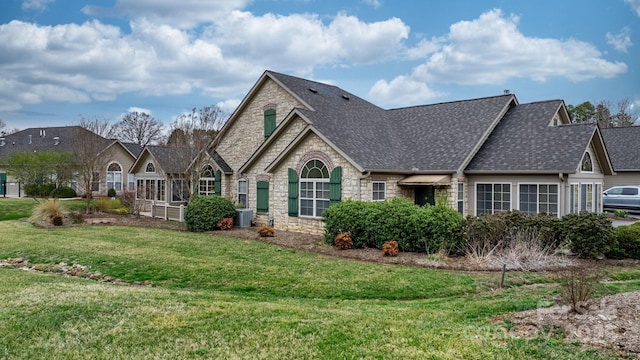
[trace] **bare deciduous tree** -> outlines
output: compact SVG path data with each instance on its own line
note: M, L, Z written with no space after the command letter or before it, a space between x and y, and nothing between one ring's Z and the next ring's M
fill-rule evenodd
M164 125L159 121L152 117L147 113L134 111L124 115L121 121L114 126L115 134L121 141L134 143L143 146L153 143L161 139L163 129Z
M600 101L595 105L588 101L576 106L568 105L567 109L571 117L573 122L597 122L602 128L617 127L633 126L638 119L638 112L634 109L632 101L627 96L617 102L615 110L611 101L606 99Z
M209 146L228 117L229 116L216 105L210 105L199 109L193 108L191 112L178 116L171 125L171 132L166 145L176 148L175 156L172 158L177 168L187 169L191 164L193 171L183 180L188 192L193 195L197 191L196 182L199 176L199 171L204 161L208 156L207 151ZM186 148L192 149L193 151L177 150ZM191 177L190 181L187 177Z
M105 138L110 139L114 137L115 133L114 125L106 118L101 119L96 116L85 116L81 114L79 116L79 120L74 124L79 126L96 134Z
M89 212L94 182L100 182L100 174L104 173L108 162L112 156L110 152L112 148L108 146L112 141L104 138L94 133L83 128L78 127L74 129L73 146L77 168L78 176L82 183L82 187L86 196L87 204L86 212Z

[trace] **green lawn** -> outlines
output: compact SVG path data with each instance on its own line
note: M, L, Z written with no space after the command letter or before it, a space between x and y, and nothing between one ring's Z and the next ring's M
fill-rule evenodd
M501 326L489 321L496 315L549 305L556 288L544 273L508 273L505 291L492 291L499 281L499 274L451 272L402 266L382 265L335 259L247 240L166 230L108 226L92 226L40 229L20 221L2 221L0 225L0 259L24 257L34 264L48 265L63 262L85 265L96 271L130 282L138 281L151 286L123 286L77 278L0 268L0 358L71 358L88 359L115 358L326 359L514 359L531 358L588 359L615 358L615 354L601 350L597 351L553 337L541 336L535 339L518 339L504 332ZM610 292L640 290L640 268L614 269Z
M44 199L23 198L4 198L0 197L0 221L18 219L31 217L33 208ZM86 208L86 200L80 200L74 199L72 200L60 200L68 211L78 211Z

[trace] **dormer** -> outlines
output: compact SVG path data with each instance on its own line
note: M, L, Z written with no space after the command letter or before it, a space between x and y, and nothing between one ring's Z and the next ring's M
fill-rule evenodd
M60 141L60 138L57 136L53 138L54 142L53 145L55 146L59 145Z

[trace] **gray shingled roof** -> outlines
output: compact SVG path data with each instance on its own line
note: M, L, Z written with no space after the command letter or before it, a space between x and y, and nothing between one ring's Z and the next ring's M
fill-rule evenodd
M29 128L12 134L1 136L4 140L4 145L0 147L0 163L5 161L7 155L11 153L22 152L45 151L50 150L66 152L73 152L74 148L74 139L78 139L86 136L92 137L95 141L103 143L105 148L113 141L106 139L79 126L65 126L63 127L49 127Z
M195 156L196 153L194 149L190 148L182 148L163 146L147 145L146 148L151 153L165 173L168 174L184 173L188 166Z
M121 142L121 143L128 151L132 153L135 158L138 158L139 156L142 152L144 148L143 146L135 143Z
M571 173L575 172L582 159L585 150L595 131L596 124L577 124L554 126L549 125L562 103L560 99L519 105L510 109L466 169L470 171L531 172L560 172Z
M610 128L601 129L604 141L612 163L614 171L640 171L640 126L634 126L630 127Z
M304 109L299 110L325 137L364 169L379 170L410 171L416 168L422 171L454 171L460 167L504 108L515 99L512 95L508 95L390 110L385 110L335 86L268 71L271 75L313 108L315 111Z
M212 159L217 165L220 168L223 173L228 174L232 174L233 170L226 162L216 151L212 151L212 149L208 149L207 152Z

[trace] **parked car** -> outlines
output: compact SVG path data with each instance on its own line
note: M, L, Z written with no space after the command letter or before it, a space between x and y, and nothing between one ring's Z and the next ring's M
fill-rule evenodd
M611 209L624 209L640 211L640 186L636 185L627 185L623 186L615 186L610 188L603 192L603 207Z

